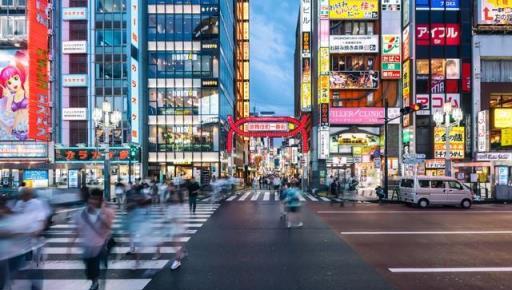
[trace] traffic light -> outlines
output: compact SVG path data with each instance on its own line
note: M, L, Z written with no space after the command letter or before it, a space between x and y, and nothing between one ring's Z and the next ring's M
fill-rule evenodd
M136 160L137 155L138 151L138 148L135 146L131 145L130 148L130 159L132 160Z
M415 103L400 109L401 116L402 115L406 115L411 113L416 112L424 108L425 106L422 104L419 103Z

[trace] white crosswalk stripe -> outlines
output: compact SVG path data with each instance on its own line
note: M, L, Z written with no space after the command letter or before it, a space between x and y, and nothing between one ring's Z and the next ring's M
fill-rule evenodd
M275 202L279 201L279 193L277 192L265 190L252 190L248 191L241 195L237 194L234 194L225 200L228 202L235 201L242 201L259 202L263 201L268 202ZM330 199L322 196L316 197L308 193L304 193L306 194L299 195L299 200L303 202L329 202ZM193 223L194 221L192 220L189 222Z
M130 250L130 234L124 226L127 216L124 211L117 209L113 227L114 229L113 235L116 242L108 263L108 270L104 270L107 279L100 282L106 283L104 289L115 290L141 290L148 284L151 279L145 271L158 271L167 265L174 258L174 254L191 239L191 236L197 232L220 205L216 204L204 204L198 203L196 214L189 213L188 205L174 212L172 218L177 218L184 229L177 235L171 236L172 227L167 216L167 209L160 206L152 206L148 208L147 213L144 217L144 225L150 227L151 236L143 238L144 244L137 247L135 251L141 255L141 260L136 264L134 255L125 255ZM86 280L84 270L85 266L81 259L82 249L80 245L81 240L77 239L72 245L75 226L71 220L67 223L52 225L45 233L46 237L46 243L42 252L46 260L36 268L28 267L21 271L23 279L30 279L31 275L38 277L37 271L43 271L43 277L48 277L43 282L43 290L60 289L87 290L90 286L90 282ZM22 287L30 281L27 280L14 280L12 289L26 289L17 287ZM160 242L160 258L154 260L150 259L156 252L156 246ZM134 269L143 271L130 271Z

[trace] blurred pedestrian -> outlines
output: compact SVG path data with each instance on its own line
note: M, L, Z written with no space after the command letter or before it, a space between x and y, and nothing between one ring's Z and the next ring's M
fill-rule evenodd
M78 236L83 251L82 258L85 265L85 273L88 280L92 280L90 290L95 290L99 289L100 261L105 258L101 256L107 254L107 249L112 232L112 225L114 217L114 212L106 206L103 200L103 192L98 189L92 189L87 199L87 206L76 214L74 218L74 222L76 226L71 245L73 245ZM68 254L72 253L68 248Z
M169 239L172 241L179 237L180 235L184 234L186 229L183 223L180 219L180 215L184 207L184 202L180 201L178 197L174 195L170 198L170 202L166 212L166 219L169 223ZM170 266L171 270L175 270L181 266L183 260L188 254L184 244L178 250L175 255L174 259ZM216 181L219 182L220 180Z
M119 182L115 185L115 188L116 202L119 209L121 209L122 208L124 204L126 191L126 187L123 183Z
M195 214L196 210L197 202L197 198L199 193L200 187L198 183L193 176L187 186L187 188L189 196L189 209L191 213Z
M299 194L300 196L300 190L296 187L291 187L286 190L286 194L285 203L288 211L287 218L287 228L296 227L302 227L303 223L300 220L300 212L301 204Z

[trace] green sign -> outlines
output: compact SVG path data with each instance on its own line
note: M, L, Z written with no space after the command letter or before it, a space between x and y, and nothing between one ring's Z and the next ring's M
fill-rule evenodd
M396 70L400 70L401 68L401 67L400 63L382 63L382 69L387 71Z

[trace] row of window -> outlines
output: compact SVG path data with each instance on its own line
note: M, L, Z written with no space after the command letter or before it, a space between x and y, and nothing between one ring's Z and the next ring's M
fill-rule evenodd
M375 62L377 57L373 55L346 55L332 54L331 57L331 71L363 71L374 70L376 65Z
M371 35L375 34L375 26L374 22L366 21L330 21L330 34L333 35Z
M170 152L204 152L219 151L219 142L218 125L212 125L197 126L187 125L159 126L149 126L149 141L150 145L149 151Z
M449 189L462 190L464 189L462 185L458 182L454 181L432 180L418 180L418 184L420 188L424 188L445 189L447 185ZM400 185L401 187L412 188L414 187L414 180L412 179L402 179Z
M217 16L205 16L189 14L149 14L148 21L148 38L150 41L159 40L184 40L215 37L219 34L219 20Z

